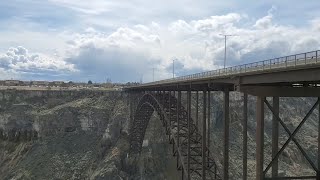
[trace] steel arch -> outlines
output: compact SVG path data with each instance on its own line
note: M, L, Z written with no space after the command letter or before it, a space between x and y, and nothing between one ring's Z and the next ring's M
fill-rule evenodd
M177 157L177 168L182 171L183 176L188 177L188 173L190 173L189 177L193 179L198 179L202 177L203 162L202 155L202 136L192 119L190 119L192 125L188 126L187 110L180 104L180 110L177 109L177 98L168 93L145 93L141 98L134 113L134 118L130 130L130 153L140 153L144 137L150 118L155 111L158 114L161 121L166 130L166 133L169 137L169 141L173 146L173 155ZM221 179L216 163L209 151L208 147L205 147L206 154L210 154L205 163L206 165L205 170L206 174L205 177L211 179ZM188 143L188 133L190 133L190 154L188 157L188 152L187 147ZM179 112L179 120L177 121L176 115L178 110ZM189 162L187 159L189 156ZM188 167L188 163L190 163Z

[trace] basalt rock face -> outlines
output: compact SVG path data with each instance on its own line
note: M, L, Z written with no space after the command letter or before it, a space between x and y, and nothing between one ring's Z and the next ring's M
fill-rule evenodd
M39 137L57 133L63 131L71 131L95 125L87 123L94 123L98 118L101 122L105 122L99 116L109 118L100 113L99 108L95 107L92 107L92 112L96 117L91 118L90 114L83 112L86 116L82 117L78 116L78 110L85 108L80 105L91 105L81 101L86 101L85 97L91 97L103 95L101 92L91 92L53 91L12 91L8 90L4 91L0 91L0 139L10 141L31 140L36 139ZM85 121L80 125L77 120ZM85 118L90 118L94 120L85 120ZM97 113L94 112L98 109ZM72 104L67 104L69 102ZM103 131L104 126L102 126Z
M75 92L31 92L8 91L0 93L0 179L120 179L122 178L129 179L129 174L123 171L129 148L128 135L128 119L129 119L126 95L120 92L91 93Z

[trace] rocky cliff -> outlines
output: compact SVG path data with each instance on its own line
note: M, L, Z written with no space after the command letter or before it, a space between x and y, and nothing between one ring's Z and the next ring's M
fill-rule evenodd
M124 157L126 156L128 147L127 135L128 123L128 112L124 95L119 92L97 93L69 92L71 93L60 92L50 93L42 92L27 92L8 91L0 93L0 135L0 179L111 179L128 178L127 173L121 171Z
M176 169L175 159L171 156L172 151L159 119L156 114L152 117L145 136L145 143L141 156L128 156L129 144L128 140L129 116L129 111L126 94L119 92L50 92L0 91L0 179L147 179L180 179L180 173ZM242 108L241 94L232 93L230 98L231 102L230 113L231 126L230 135L230 179L240 179L242 175ZM316 100L309 98L281 98L281 117L292 132ZM222 106L222 93L212 93L211 127L211 151L215 153L218 164L222 165ZM288 148L281 155L280 171L282 175L293 175L297 174L312 175L312 170L295 145L291 142ZM315 110L301 130L297 135L298 140L315 163L317 163L317 146L318 110ZM248 128L248 172L250 179L254 179L255 165L255 98L250 96L248 111L249 115ZM265 134L265 153L271 155L271 114L266 107ZM284 130L280 127L280 145L284 144L287 136ZM264 157L270 162L270 155ZM193 105L193 119L195 114Z

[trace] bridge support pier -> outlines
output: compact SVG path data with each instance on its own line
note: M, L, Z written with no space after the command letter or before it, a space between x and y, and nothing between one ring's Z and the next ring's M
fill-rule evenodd
M187 93L187 118L188 130L187 134L188 138L187 157L187 171L188 175L187 173L188 180L191 180L191 161L190 163L191 155L191 149L190 151L191 143L191 131L190 133L191 127L191 122L192 124L191 117L191 90L189 89Z
M196 119L195 118L196 123L195 121L196 127L198 130L199 128L198 124L199 118L199 93L200 92L196 91L196 106L195 104L196 108L196 115L195 113Z
M257 102L256 119L257 123L256 132L256 180L263 180L264 178L263 168L264 156L264 103L265 97L259 96L257 98Z
M318 163L318 169L317 176L317 180L320 180L320 103L318 106L318 120L319 118L318 125L318 161L317 159ZM320 101L320 97L318 97L318 101Z
M224 117L223 115L224 119L223 123L224 125L224 140L223 159L223 178L224 180L228 180L229 176L228 177L229 161L229 89L226 88L224 91Z
M179 119L180 114L181 98L181 91L178 91L177 107L177 114L176 116L177 120L176 118L177 124L177 150L175 151L178 151L180 144L180 119L179 121L180 117ZM179 170L179 154L180 153L176 152L177 158L177 167Z
M207 112L208 110L207 115L208 113L207 117L208 115L207 120L207 145L208 149L207 154L207 164L208 162L207 166L209 167L209 158L210 154L208 153L210 153L209 148L210 150L210 125L211 117L211 113L210 108L211 110L211 103L210 105L211 99L211 92L209 89L208 94L208 100L207 105L208 109Z
M279 123L277 119L277 118L279 115L279 97L273 97L273 106L274 114L272 120L272 158L276 158L275 157L278 151L279 147L278 148L279 134ZM278 176L278 159L275 159L275 161L272 166L272 178L274 178Z
M246 93L244 93L243 98L243 130L243 180L247 180L247 128L248 130L247 125L249 124L247 124L248 104L248 94Z
M169 120L168 125L168 131L169 141L171 138L171 112L172 108L171 103L171 98L172 94L171 91L168 92L169 94L168 102L169 106L169 117L168 122Z
M207 161L206 154L207 147L206 144L206 133L207 129L206 125L206 110L207 104L206 99L207 101L207 94L206 96L207 91L205 89L203 92L203 111L202 128L202 180L206 180L206 165L207 167L206 159Z

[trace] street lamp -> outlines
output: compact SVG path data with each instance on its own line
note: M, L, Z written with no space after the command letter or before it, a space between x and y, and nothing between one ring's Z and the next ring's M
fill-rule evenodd
M237 35L224 34L220 34L218 35L224 36L225 42L225 47L224 60L224 70L226 67L226 49L227 37L230 36L235 36Z
M174 79L174 63L175 59L173 59L173 70L172 68L173 77Z

